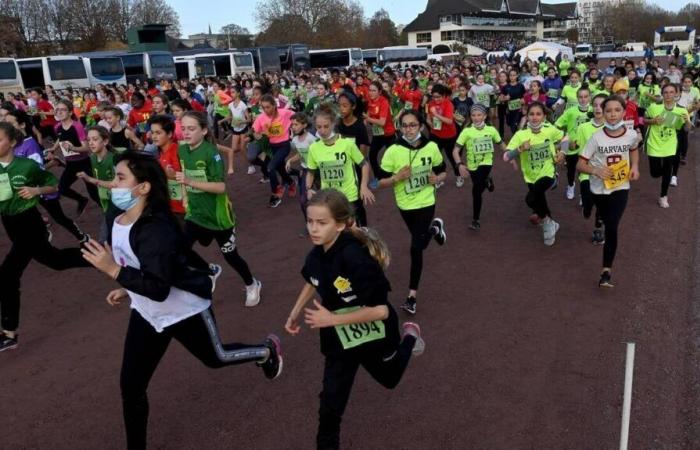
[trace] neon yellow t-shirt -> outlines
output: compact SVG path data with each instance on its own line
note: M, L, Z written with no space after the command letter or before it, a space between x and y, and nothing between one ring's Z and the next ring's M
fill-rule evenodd
M439 148L434 142L429 142L424 146L417 149L410 148L397 144L390 146L385 152L381 161L381 169L394 175L406 166L411 166L411 174L409 178L398 182L394 184L394 192L397 205L402 210L413 210L435 205L435 186L429 183L428 177L435 167L440 166L443 162L443 158Z
M660 116L664 116L664 122L659 125L649 125L647 133L646 145L647 155L654 157L665 157L675 155L677 148L677 138L676 131L682 128L688 119L688 111L684 108L677 106L670 110L666 109L663 104L652 104L647 108L645 116L649 119L653 119Z
M350 202L358 201L359 197L359 190L357 177L354 165L364 162L364 157L355 143L354 139L344 138L338 138L333 145L328 145L320 140L312 144L309 148L306 162L309 169L319 171L322 189L333 188L343 193Z
M459 145L465 148L467 165L467 169L471 171L476 170L479 166L486 165L493 166L494 144L499 144L502 140L497 130L493 126L485 125L483 129L479 130L472 125L462 130L456 142Z
M530 149L519 154L519 158L524 179L526 183L534 183L538 180L544 177L554 177L555 170L554 159L556 155L556 151L555 144L561 141L565 133L551 124L545 123L539 133L533 133L530 129L520 130L513 136L507 147L508 150L515 150L524 142L529 141L530 145Z
M655 103L654 100L646 95L644 94L651 93L655 97L661 96L661 90L658 85L654 85L648 86L642 83L640 83L637 89L637 94L639 107L644 109L648 108L651 104Z
M584 111L581 111L580 107L568 108L555 122L555 126L561 129L565 129L568 137L571 142L576 142L576 133L579 126L589 120L588 113L590 112L590 108ZM572 149L570 145L566 155L574 155L580 152L576 149Z
M592 120L579 125L576 135L576 141L578 149L578 153L580 154L580 150L585 147L587 143L595 133L603 128L604 124L596 125ZM579 181L584 181L590 179L590 174L581 172L579 175Z
M570 84L566 84L563 88L561 93L561 97L565 100L566 104L566 108L567 110L578 105L578 101L577 96L578 91L581 87L580 82L578 85L574 86Z

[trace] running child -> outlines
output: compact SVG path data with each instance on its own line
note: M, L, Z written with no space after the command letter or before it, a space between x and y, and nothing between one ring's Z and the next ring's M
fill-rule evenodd
M390 285L384 273L390 259L386 245L374 231L354 227L353 207L340 191L325 189L318 192L309 202L307 227L314 247L307 256L302 272L305 283L285 324L288 333L295 336L301 331L300 314L304 313L304 321L311 329L320 329L321 352L325 357L323 387L320 397L319 420L316 444L318 449L338 449L340 445L340 426L357 371L361 365L377 381L386 388L394 389L400 381L412 355L421 355L425 347L418 325L409 321L402 325L403 339L399 335L398 316L388 300ZM312 309L304 307L314 296L316 291L322 301L314 300Z
M566 132L569 144L566 154L565 159L567 171L567 186L565 194L568 200L573 200L575 196L575 183L576 169L579 151L576 146L576 133L579 126L589 120L590 106L590 91L588 87L579 87L577 91L577 108L567 107L563 114L558 118L554 124L556 127ZM570 80L577 79L578 74L575 69L570 72ZM570 87L573 85L568 85L564 88Z
M294 154L286 162L285 170L289 173L293 172L292 166L299 161L301 169L297 174L299 196L299 200L302 212L306 222L306 205L308 201L306 190L306 181L308 169L307 160L310 146L317 140L315 136L308 132L308 118L305 113L300 112L294 114L291 118L292 122L291 129L294 136L291 142L291 147Z
M110 143L116 153L122 153L131 150L142 150L144 146L143 142L138 138L132 129L128 127L124 121L124 114L121 108L115 107L105 108L104 115L105 120L109 126L108 128L110 135Z

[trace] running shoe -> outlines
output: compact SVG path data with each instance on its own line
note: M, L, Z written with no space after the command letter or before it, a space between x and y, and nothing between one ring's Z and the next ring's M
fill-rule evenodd
M263 345L269 350L269 357L263 362L255 363L262 368L266 378L273 380L279 377L283 369L283 362L281 344L280 340L275 334L269 334L265 340Z
M592 243L595 245L603 245L605 242L604 232L601 228L597 228L593 230L592 239Z
M658 203L660 207L665 209L670 207L670 205L668 201L668 197L666 196L659 198Z
M534 213L529 216L529 220L532 225L539 225L541 220L537 213Z
M47 239L49 243L52 242L53 236L53 234L51 230L47 228L46 231L47 235Z
M80 217L84 212L86 208L88 205L89 201L87 198L83 197L78 200L78 203L76 211L76 219Z
M212 285L212 287L211 292L214 293L216 286L216 282L218 278L221 274L222 272L222 268L221 266L216 264L210 263L209 265L210 273L209 277L211 281Z
M79 241L79 245L82 246L86 244L91 238L91 236L90 235L86 233L82 233L82 235Z
M555 172L554 181L550 189L550 190L554 190L558 187L559 175L560 174L556 173Z
M259 181L260 184L264 184L269 183L269 178L264 176L260 178Z
M425 349L425 342L421 336L421 330L419 325L413 322L406 322L402 325L403 333L403 337L408 335L413 336L416 340L412 352L414 356L419 356L423 354Z
M456 179L455 184L457 188L462 188L465 182L464 178L461 176L457 176Z
M677 176L672 176L670 182L670 186L675 187L679 186L678 185L678 180Z
M487 189L489 192L493 192L495 189L495 185L492 177L490 176L489 176L486 181L486 185Z
M288 185L287 195L291 198L295 197L297 193L297 188L296 184L292 183Z
M575 185L568 185L566 189L566 199L571 200L573 200L575 196Z
M442 246L446 241L446 234L443 220L439 218L434 218L431 224L431 229L434 238L437 243Z
M406 300L400 307L403 310L408 313L412 315L416 314L417 305L416 298L411 296L409 296Z
M271 195L269 202L269 207L271 208L275 208L281 204L282 200L281 198L275 195Z
M283 185L278 185L275 191L274 195L275 195L280 198L282 198L284 195L284 191L285 189Z
M477 220L472 220L471 224L468 228L475 231L479 231L480 229L480 222Z
M599 283L599 287L611 288L615 287L611 280L611 274L609 270L605 270L601 272Z
M682 165L686 165L687 163L686 157L684 155L682 158L681 156L680 163Z
M257 306L260 302L261 298L261 293L262 283L258 280L254 278L254 282L250 286L246 286L246 296L245 307L253 307Z
M583 202L582 197L579 193L579 207L582 207L583 206Z
M377 178L373 178L370 182L369 184L369 188L372 190L377 190L379 186L379 181Z
M255 174L256 172L255 166L251 165L249 167L248 165L247 174L250 175Z
M3 332L0 332L0 352L7 350L13 349L17 348L18 344L18 336L16 333L14 337L9 336Z
M555 238L556 234L560 227L558 223L553 220L549 217L548 217L543 220L542 228L543 230L543 238L545 246L552 246L555 242Z

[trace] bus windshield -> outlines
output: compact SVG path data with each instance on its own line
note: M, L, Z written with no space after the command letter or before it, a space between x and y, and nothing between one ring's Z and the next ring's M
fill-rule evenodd
M120 58L90 58L90 65L92 73L96 77L110 77L121 76L125 73Z
M247 54L245 55L233 55L234 61L236 67L252 67L253 65L253 60L251 55Z
M17 78L17 71L15 65L13 61L7 61L5 62L0 62L0 79L4 79L4 80L8 79L13 80Z
M172 69L174 65L172 56L163 54L150 54L151 67L153 68L168 69Z
M82 61L77 59L61 60L50 60L48 62L49 72L51 79L58 81L76 79L85 79L87 77L84 65Z
M351 58L355 61L361 62L363 59L363 57L362 50L357 49L353 49L352 51L351 49Z

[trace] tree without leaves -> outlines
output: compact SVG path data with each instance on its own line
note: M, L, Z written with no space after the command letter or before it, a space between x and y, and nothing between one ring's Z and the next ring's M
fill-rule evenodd
M174 37L180 37L181 33L180 27L179 16L175 10L163 0L134 0L129 9L130 26L152 24L168 24L167 35Z
M278 44L288 42L296 42L311 43L313 34L307 22L300 16L294 15L292 16L284 16L271 22L269 26L261 33L257 36L255 44L260 45Z
M383 9L379 9L369 20L364 33L365 39L362 47L369 48L379 48L389 46L397 45L400 38L395 24L391 19L387 11Z
M236 24L229 24L222 27L219 32L221 34L225 34L233 36L244 35L249 35L251 34L249 30Z

